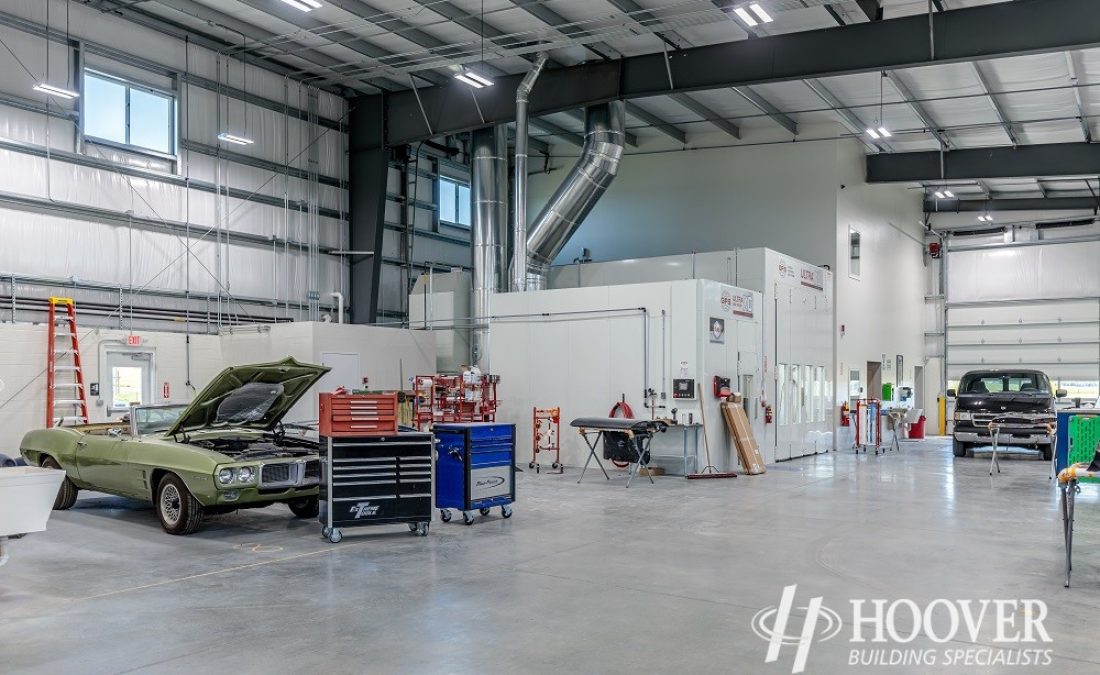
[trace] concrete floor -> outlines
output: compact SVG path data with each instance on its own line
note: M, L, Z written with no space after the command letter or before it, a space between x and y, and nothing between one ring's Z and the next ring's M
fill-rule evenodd
M624 488L621 478L608 483L590 472L581 486L575 474L522 474L514 518L505 521L495 514L472 525L434 523L427 539L412 537L404 527L358 529L336 546L320 540L315 523L293 520L283 506L213 518L197 535L181 538L164 535L147 505L100 495L84 495L73 510L53 516L49 532L12 542L12 561L0 571L0 673L324 672L329 673L791 673L795 647L785 647L777 663L765 664L766 643L749 628L760 609L778 604L783 586L798 583L798 607L817 594L850 624L850 598L968 599L1037 598L1046 601L1053 662L1049 667L848 667L850 625L836 639L813 644L806 672L1002 672L1096 673L1100 663L1094 640L1100 603L1100 514L1096 487L1086 487L1079 501L1074 589L1062 588L1063 549L1056 490L1047 478L1048 465L1029 457L1009 458L999 476L988 477L988 455L955 460L943 439L905 444L902 452L877 457L841 452L773 466L765 476L691 482L669 477ZM906 647L967 649L968 639L937 646L921 638ZM992 632L984 626L977 644L992 646ZM797 633L803 623L795 616L787 633Z

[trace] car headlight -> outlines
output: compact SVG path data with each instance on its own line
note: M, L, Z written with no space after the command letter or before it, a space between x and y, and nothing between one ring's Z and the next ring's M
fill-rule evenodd
M238 479L240 483L251 483L255 476L255 471L253 467L247 466L245 467L241 467L238 471Z
M954 417L955 421L972 421L972 415L970 412L962 411L956 411Z
M234 477L234 473L233 469L229 468L220 469L217 475L219 483L223 485L227 485L232 482Z

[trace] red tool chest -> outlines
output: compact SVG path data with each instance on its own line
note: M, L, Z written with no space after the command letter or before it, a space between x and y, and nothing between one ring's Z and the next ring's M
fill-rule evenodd
M334 437L365 436L387 436L396 434L398 430L398 393L370 394L350 394L320 393L319 398L319 432L321 436Z

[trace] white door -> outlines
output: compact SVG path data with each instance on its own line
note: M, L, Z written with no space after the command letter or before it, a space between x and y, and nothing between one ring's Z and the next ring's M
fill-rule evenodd
M101 398L105 402L108 415L128 413L131 405L154 403L154 352L147 350L108 350L105 354L105 369L102 374L107 380L101 383Z
M321 364L332 369L320 379L317 386L317 392L332 392L341 386L349 391L363 388L363 375L361 367L361 353L321 352Z

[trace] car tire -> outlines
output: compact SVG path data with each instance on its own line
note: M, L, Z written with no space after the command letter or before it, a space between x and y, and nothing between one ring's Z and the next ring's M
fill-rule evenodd
M175 535L184 535L191 534L198 530L203 516L203 507L187 488L183 481L174 474L167 474L160 481L157 488L154 508L163 528L167 533Z
M78 489L66 475L61 484L53 506L53 510L67 510L73 506L78 496ZM51 457L47 456L42 460L41 467L50 469L61 470L59 463Z
M287 502L287 505L294 515L299 518L314 518L318 516L319 512L319 498L315 496L295 499Z
M967 457L968 444L960 441L956 439L953 439L953 453L955 457Z
M1042 459L1048 462L1053 459L1053 448L1049 444L1044 446L1039 446L1039 449L1042 455Z

